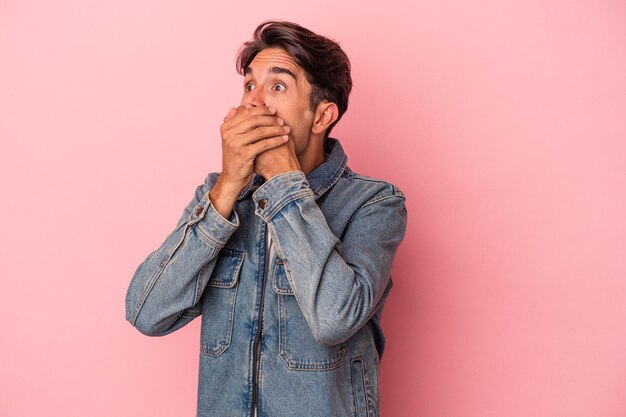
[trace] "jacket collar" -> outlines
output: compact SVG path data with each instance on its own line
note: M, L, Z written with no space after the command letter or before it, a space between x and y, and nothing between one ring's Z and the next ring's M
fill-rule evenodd
M334 185L344 172L347 164L347 156L338 140L328 136L324 150L326 160L307 175L306 178L317 199ZM253 192L261 186L265 181L261 175L254 173L250 183L243 189L238 198L238 200L244 199L249 193Z

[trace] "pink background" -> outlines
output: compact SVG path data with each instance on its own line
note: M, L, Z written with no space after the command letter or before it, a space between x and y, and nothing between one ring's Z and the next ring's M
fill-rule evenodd
M353 62L354 88L349 111L333 133L343 141L352 169L397 183L408 195L409 227L394 270L395 285L382 320L389 340L382 365L382 416L468 417L507 416L624 417L626 411L626 4L622 1L457 1L376 2L322 0L296 6L288 1L241 3L67 0L62 2L3 0L0 4L0 167L1 178L0 307L0 416L193 416L196 409L199 320L166 338L147 338L124 321L124 294L135 268L168 234L206 173L221 169L219 126L228 108L240 102L241 82L234 68L235 52L263 19L290 19L339 41Z

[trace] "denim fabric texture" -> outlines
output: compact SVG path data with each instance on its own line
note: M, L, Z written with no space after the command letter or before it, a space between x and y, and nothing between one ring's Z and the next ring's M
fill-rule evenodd
M354 173L347 165L347 158L339 141L328 137L325 150L326 161L306 176L300 170L283 173L266 181L256 173L240 195L228 220L217 212L209 200L209 192L219 177L217 173L209 174L184 211L175 228L160 246L139 265L130 283L126 296L126 319L144 335L166 336L201 315L197 417L251 417L256 405L259 417L379 417L379 366L386 345L380 322L384 304L392 287L391 272L396 250L404 237L407 219L404 194L393 184ZM270 234L276 256L266 254L266 240Z

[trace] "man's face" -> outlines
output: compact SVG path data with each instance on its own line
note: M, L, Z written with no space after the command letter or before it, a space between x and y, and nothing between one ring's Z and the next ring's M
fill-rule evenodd
M286 126L291 128L289 135L294 142L296 150L296 155L300 155L310 144L309 140L315 113L310 109L309 98L311 91L311 86L307 80L303 69L282 48L267 48L258 53L245 71L244 90L241 105L264 106L276 108L276 115L284 120Z

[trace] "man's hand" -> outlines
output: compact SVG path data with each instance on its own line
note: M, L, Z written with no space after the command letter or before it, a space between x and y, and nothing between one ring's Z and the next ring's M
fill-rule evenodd
M215 208L224 218L228 218L240 192L250 181L254 171L255 159L259 154L287 144L289 128L284 127L284 121L275 116L276 110L265 106L249 107L240 106L236 108L231 108L226 116L220 129L222 138L222 171L219 179L211 191L209 197Z
M240 106L236 109L231 107L220 129L222 138L222 167L221 181L239 186L243 189L250 180L254 171L255 158L261 153L285 144L288 139L289 128L284 126L283 120L275 116L276 110L265 106L253 107L247 107Z
M275 176L288 171L301 170L301 168L295 152L295 145L293 139L289 138L288 142L282 145L260 153L256 158L254 164L254 171L268 180Z

